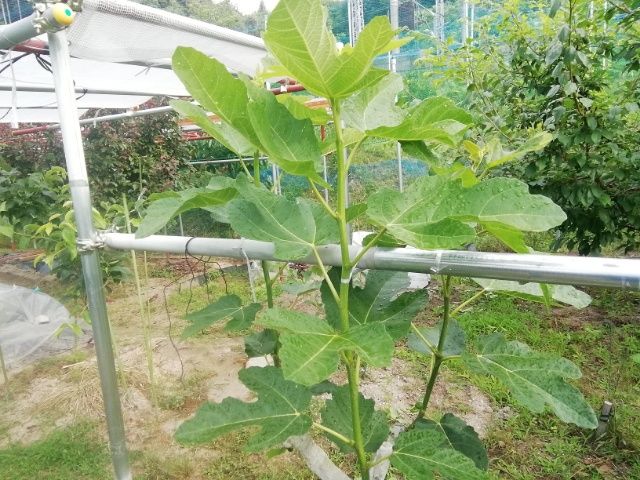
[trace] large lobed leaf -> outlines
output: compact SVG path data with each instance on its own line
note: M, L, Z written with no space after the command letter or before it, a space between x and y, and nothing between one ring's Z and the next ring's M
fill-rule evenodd
M142 238L153 234L162 229L170 220L183 213L195 209L208 209L226 204L236 196L236 191L230 179L218 188L198 188L190 189L180 192L167 192L153 197L136 233L136 238Z
M200 407L194 417L181 424L174 437L181 443L207 443L229 432L251 426L260 426L260 430L251 437L246 448L250 451L258 451L279 445L291 436L305 434L313 423L307 413L312 396L307 388L284 379L281 370L275 367L253 367L239 371L240 380L251 390L257 394L258 398L255 402L245 403L233 398L227 398L218 404L207 403Z
M231 126L244 136L247 141L255 146L260 146L250 121L248 107L249 98L246 86L243 81L234 77L222 63L190 47L178 47L174 53L172 60L173 69L191 95L206 111L214 113L225 123Z
M243 174L236 179L236 185L240 198L231 203L227 211L232 228L241 236L255 240L273 242L275 246L275 256L284 260L294 260L310 255L316 246L338 242L339 234L337 222L323 210L321 206L307 200L300 199L295 202L269 192L266 188L254 186Z
M575 364L564 358L532 351L527 345L516 341L507 342L501 334L494 334L480 339L478 353L464 353L463 360L468 368L475 373L494 376L510 390L516 400L534 413L541 413L547 405L562 420L568 423L573 423L584 428L596 428L597 419L595 414L580 392L564 380L580 378L581 372Z
M256 322L265 327L279 331L281 345L279 355L285 377L298 383L309 386L322 382L337 370L341 353L345 351L354 352L361 356L364 362L376 367L386 366L390 363L394 347L393 339L387 334L382 324L370 324L351 327L348 332L340 332L320 318L298 312L275 308L266 311Z
M224 320L228 320L224 330L233 331L248 329L252 324L258 311L262 308L258 302L243 306L240 298L235 295L225 295L215 302L200 310L187 315L186 320L191 323L182 333L183 338L192 337L217 322Z
M419 430L435 430L443 434L446 438L449 447L454 449L471 459L477 468L486 471L488 468L488 457L487 452L483 444L475 430L461 419L450 413L446 413L438 422L430 419L421 419L416 422L415 428Z
M405 141L428 141L453 146L457 143L454 136L465 130L472 122L472 117L464 110L458 107L449 99L442 97L430 97L409 110L404 120L395 126L381 126L368 133L375 136Z
M540 283L522 283L511 281L486 279L474 278L473 280L487 291L504 293L508 295L516 296L522 298L546 303L544 299L545 293ZM591 303L592 299L588 294L568 285L547 285L551 298L557 302L563 303L580 309L585 308Z
M509 230L544 231L563 222L567 218L559 207L546 197L529 194L527 185L515 179L507 178L493 178L468 188L463 187L460 181L442 177L428 176L415 181L404 193L389 189L383 189L369 197L367 214L374 222L386 228L396 238L418 248L453 248L472 241L475 237L475 230L465 222L506 226Z
M408 332L412 319L426 306L428 299L427 291L419 290L410 292L406 291L410 284L409 274L405 272L396 272L376 270L369 270L367 274L364 288L355 287L351 285L349 291L349 309L350 321L352 325L361 325L377 323L384 325L387 332L394 340L404 337ZM328 322L336 328L340 326L338 306L326 282L321 286L321 294ZM329 276L336 288L340 281L339 269L332 269Z
M202 108L184 101L175 101L171 104L184 116L189 118L232 151L241 156L250 155L257 151L261 151L268 155L271 161L290 174L306 176L319 183L324 183L315 170L321 159L320 144L315 136L310 119L298 119L269 92L253 84L247 79L234 77L223 64L192 48L179 47L173 55L173 68L189 92ZM220 122L214 123L208 116L207 111L219 116Z
M326 402L321 414L322 424L349 439L353 440L353 429L352 410L349 386L345 385L335 388L331 392L332 398ZM386 439L389 433L389 429L386 417L383 412L375 410L375 402L370 399L365 399L363 395L359 393L359 408L364 447L367 452L375 452ZM343 452L353 451L352 447L331 435L325 434L329 439L338 445Z
M394 39L396 33L391 27L387 19L380 17L373 19L361 33L355 47L345 47L339 53L335 38L327 26L327 13L320 0L281 0L270 15L264 37L266 46L290 75L302 83L306 89L318 95L332 99L345 98L361 88L374 84L389 73L385 70L373 68L373 62L376 57L398 47L410 39L398 41Z
M414 429L400 434L395 444L393 453L390 459L393 466L404 474L407 480L431 480L435 478L450 480L479 480L488 478L486 473L476 467L473 461L465 455L452 447L445 433L440 429Z
M290 174L305 176L317 183L324 184L324 180L316 173L316 167L319 167L321 160L321 151L320 144L315 134L313 123L308 119L296 119L284 105L280 103L272 93L262 88L257 87L246 81L250 99L248 114L255 133L260 143L262 151L268 155L269 159Z
M190 119L205 132L222 144L231 151L240 157L250 156L256 151L256 147L247 137L237 130L230 124L222 122L214 122L201 107L190 102L182 100L173 100L169 103L182 117Z

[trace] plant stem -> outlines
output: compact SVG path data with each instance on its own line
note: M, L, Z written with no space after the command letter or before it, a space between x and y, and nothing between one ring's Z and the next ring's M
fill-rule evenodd
M342 128L340 102L333 98L331 104L336 135L336 149L338 177L337 186L337 219L339 224L342 267L339 295L340 303L340 318L341 330L345 332L349 331L349 288L352 269L349 248L349 239L347 230L346 211L346 202L348 167L347 159L345 157L344 141ZM345 353L351 404L354 447L357 455L360 473L363 480L369 480L369 469L368 462L364 447L360 414L359 391L359 373L360 359L355 353Z
M142 290L137 262L136 251L130 250L131 258L137 294L140 313L143 320L144 343L144 348L147 364L149 381L151 389L152 403L157 406L157 397L156 393L154 369L153 358L153 352L151 344L150 327L150 318L148 310L144 306ZM123 204L127 233L131 234L131 223L126 195L123 194Z
M364 446L360 414L359 393L359 370L360 361L358 356L351 354L351 361L346 362L349 383L352 417L354 446L357 456L362 480L369 480L369 466Z
M263 260L261 263L265 284L267 298L267 302L268 308L273 308L274 304L273 300L273 296L272 281L270 277L269 268L269 263Z
M261 183L260 180L260 164L259 151L254 152L253 167L253 175L254 183L256 187L259 187Z
M414 423L418 420L423 417L428 406L441 365L444 359L443 353L450 317L450 288L451 276L445 276L442 289L444 304L443 321L437 348L432 357L432 362L430 374L427 385L425 394L418 414Z
M269 262L265 261L261 261L261 265L263 273L265 284L268 308L273 308L274 304L273 299L273 291L272 287L273 283L271 280L269 270L270 272L270 266ZM260 162L259 151L255 151L253 161L253 178L254 184L257 188L261 185L260 176Z
M245 162L244 161L241 157L239 157L240 163L246 175L251 178L252 177L251 173L247 167Z
M9 380L7 371L5 363L4 357L1 346L0 347L0 367L2 371L4 382L5 387L6 391L6 396L8 400L11 396L10 393Z

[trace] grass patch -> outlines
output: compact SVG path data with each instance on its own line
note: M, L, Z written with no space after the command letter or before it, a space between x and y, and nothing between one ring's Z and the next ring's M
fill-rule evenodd
M4 450L0 450L0 470L3 480L31 480L35 479L60 480L99 480L112 478L109 455L104 441L96 436L93 424L81 423L60 431L54 432L44 439L29 445L16 445Z
M604 400L613 401L616 406L616 417L609 436L598 442L592 441L590 432L563 423L550 413L535 415L513 403L507 390L490 378L468 376L456 362L450 365L452 370L490 394L498 408L510 406L515 414L510 419L492 430L486 441L493 459L492 469L499 477L519 480L584 478L599 479L640 478L640 470L637 451L640 444L640 369L631 362L630 355L640 350L640 332L636 324L623 323L632 315L637 298L634 293L599 290L591 293L595 296L593 306L586 310L572 310L568 315L561 309L549 312L542 305L520 301L504 296L489 297L481 301L471 310L459 316L458 321L466 332L470 343L479 336L496 332L503 333L507 339L521 341L536 350L562 356L574 362L582 369L583 377L577 385L597 412Z

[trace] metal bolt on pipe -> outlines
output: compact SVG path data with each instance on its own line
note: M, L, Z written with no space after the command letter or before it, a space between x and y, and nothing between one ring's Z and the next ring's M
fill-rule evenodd
M591 286L640 290L640 259L624 259L554 255L494 253L438 250L430 251L407 248L372 248L359 262L358 267L364 269L376 269L496 279L514 281ZM134 250L181 254L188 254L274 261L287 261L274 256L275 249L273 243L241 239L220 239L171 236L153 236L137 239L131 234L103 232L99 236L107 247L120 250ZM328 245L319 248L320 257L325 265L340 266L341 261L339 245ZM296 262L314 264L317 260L312 256L302 259L295 259ZM354 245L350 248L353 259L361 247Z
M95 344L97 361L101 384L115 476L117 480L132 480L128 457L122 412L117 382L110 328L108 319L98 252L95 248L99 245L96 231L92 222L92 207L85 159L73 84L66 31L48 33L50 53L66 163L77 229L78 243Z

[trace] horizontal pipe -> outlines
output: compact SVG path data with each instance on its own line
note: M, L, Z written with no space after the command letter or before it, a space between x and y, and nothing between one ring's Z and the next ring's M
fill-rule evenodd
M164 106L140 110L132 111L79 120L80 125L90 125L110 121L153 115L168 113L173 111L173 107L169 106ZM36 133L46 131L56 130L60 128L60 124L50 124L11 131L13 136L18 136ZM298 92L304 90L304 86L296 85L289 86L270 90L276 95L287 93ZM51 87L43 86L18 86L17 91L35 91L39 92L46 91ZM101 90L76 88L77 93L106 93ZM6 86L0 85L0 92L11 87ZM117 95L134 95L134 93L124 92ZM209 115L212 119L217 118L213 115ZM140 95L149 96L144 93ZM199 127L194 128L199 130Z
M37 16L34 12L32 15L7 25L0 26L0 50L7 50L12 48L19 44L39 35L34 22Z
M166 106L134 111L133 110L122 113L100 116L100 117L80 119L79 123L81 125L91 125L104 122L124 119L158 114L169 113L174 111L171 106ZM60 128L60 124L51 124L49 125L45 125L12 131L12 135L17 136L45 131L56 130Z
M640 260L596 257L582 257L555 255L496 253L439 250L429 251L406 248L372 248L358 264L358 268L400 271L530 282L592 286L640 290ZM258 260L282 260L274 256L274 247L273 243L241 239L217 239L170 236L151 236L136 240L135 235L103 232L100 236L107 247L119 250L136 250L180 254L189 254L243 259L247 257ZM338 244L319 247L321 260L327 265L340 266L342 261ZM312 264L316 263L313 255L295 262ZM361 247L354 245L351 249L352 259Z
M157 96L170 96L164 91L159 91L150 89L146 90L133 90L106 88L94 88L74 87L75 93L84 94L102 94L111 95L134 96L144 96L148 97ZM16 83L16 90L19 92L47 93L54 93L56 89L51 85L37 85L21 83ZM13 85L9 84L2 84L0 87L0 91L12 91Z
M238 163L242 161L249 162L253 161L255 159L252 157L246 157L244 158L235 158L223 159L203 160L199 160L188 162L189 165L198 165L219 164ZM259 158L261 160L268 160L268 157L264 156Z

